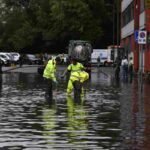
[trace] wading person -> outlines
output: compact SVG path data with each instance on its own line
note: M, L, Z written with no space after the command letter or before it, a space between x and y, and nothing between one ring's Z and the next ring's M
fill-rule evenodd
M53 83L57 84L56 75L55 77L56 69L56 60L51 58L49 58L48 62L44 70L43 74L44 80L45 78L46 88L46 94L45 92L46 97L50 98L51 100L53 97L52 93L53 87Z
M70 78L70 77L75 74L76 76L77 72L83 71L85 69L83 65L81 63L77 62L77 59L73 58L71 63L67 68L63 74L62 77L64 77L68 72L69 76L68 74L69 77L68 78L69 82L68 80L67 91L67 93L70 94L70 92L68 91L72 91L73 88L74 86L75 88L76 89L80 88L80 84L76 83L75 82L73 87L72 81L71 83ZM79 92L80 94L80 89ZM71 90L69 90L70 88Z
M19 66L22 67L23 63L23 57L24 56L20 55L19 60Z
M130 76L130 82L132 82L133 74L133 60L131 56L130 58L128 68L129 78Z
M120 58L117 58L116 60L115 73L115 78L118 82L119 81L120 75L120 70L121 62Z
M84 70L85 69L83 65L81 63L77 62L77 59L73 58L72 60L71 58L71 63L64 72L62 76L61 75L62 79L67 73L67 78L69 81L69 77L72 72Z
M100 67L100 56L98 56L97 59L97 66Z
M89 74L87 72L83 71L74 71L76 72L72 72L69 79L67 89L67 93L69 96L72 92L74 88L74 99L80 99L81 97L82 92L83 94L83 85L85 81L89 79Z
M121 67L122 65L122 72L123 80L127 80L128 78L128 61L126 55L123 60L122 58Z

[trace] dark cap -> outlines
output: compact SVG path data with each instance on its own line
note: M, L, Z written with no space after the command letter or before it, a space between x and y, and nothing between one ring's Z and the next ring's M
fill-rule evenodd
M72 61L76 61L78 60L74 57L73 56Z
M50 56L49 55L48 60L51 60L52 58L52 56Z

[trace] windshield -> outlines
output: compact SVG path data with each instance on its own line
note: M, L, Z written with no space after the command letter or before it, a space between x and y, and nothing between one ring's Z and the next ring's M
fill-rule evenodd
M37 58L33 55L27 55L27 57L32 58Z
M5 59L8 58L4 55L0 55L0 57Z

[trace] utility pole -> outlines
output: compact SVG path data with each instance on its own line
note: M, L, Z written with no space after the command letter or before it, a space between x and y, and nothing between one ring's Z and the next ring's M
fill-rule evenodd
M116 11L115 10L116 6L115 8L116 4L114 1L112 4L107 3L105 6L111 8L112 12L111 15L112 13L111 17L112 15L112 38L113 48L115 44L115 34L116 26L115 28L116 16ZM110 10L110 9L109 8L109 10Z
M114 1L112 5L113 11L113 38L112 36L113 40L113 48L115 44L115 5Z
M119 41L120 35L118 34L120 34L119 30L120 32L120 27L119 22L120 24L119 20L120 22L120 0L117 0L117 5L116 3L117 7L116 5L117 11L117 46L118 48L119 44L120 39Z

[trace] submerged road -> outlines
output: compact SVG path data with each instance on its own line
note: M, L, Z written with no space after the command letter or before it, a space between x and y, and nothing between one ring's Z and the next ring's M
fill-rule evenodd
M24 65L21 67L18 66L20 65L16 65L14 66L6 67L2 67L2 71L5 72L18 72L31 73L36 73L37 71L38 65Z
M24 66L21 68L3 68L4 73L0 75L0 149L13 150L11 149L20 150L99 150L130 150L134 149L139 150L150 150L150 121L149 119L150 113L149 109L150 105L149 98L150 100L150 85L147 83L143 83L143 92L140 91L140 81L135 77L132 83L114 80L113 68L100 68L92 67L92 75L87 87L85 96L79 101L74 100L73 96L66 96L66 81L62 79L58 78L59 85L55 91L54 89L54 98L48 103L45 97L45 84L41 75L37 74L37 66ZM66 66L58 66L58 77L62 73ZM10 71L4 72L9 69L12 69Z
M5 72L15 72L30 73L37 73L37 68L38 70L39 65L24 65L21 67L20 68L17 64L17 66L3 67L2 66L2 71ZM99 70L101 72L102 72L107 75L111 74L111 75L113 74L114 76L114 68L110 67L100 67L98 70L98 68L93 66L92 68L92 72L97 72ZM63 71L67 66L62 65L58 65L57 68L58 71Z

